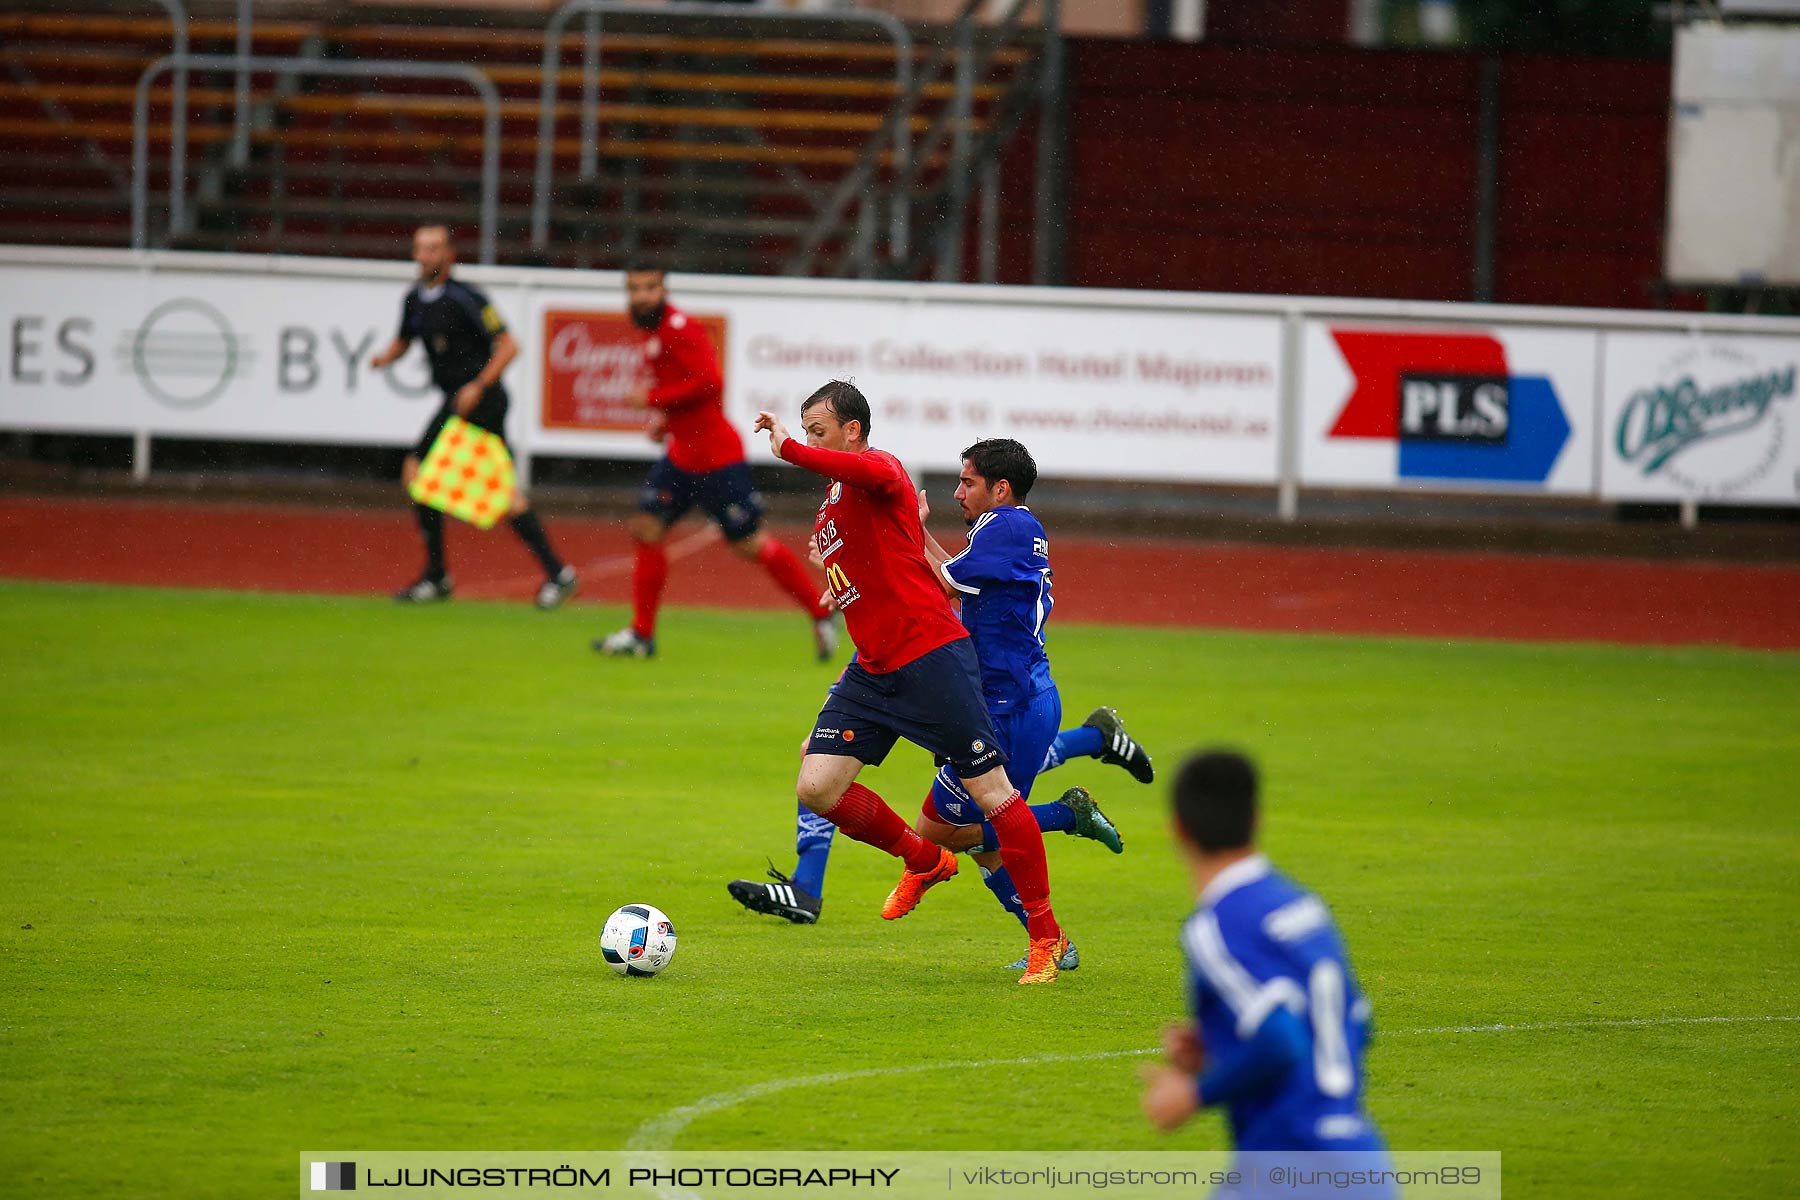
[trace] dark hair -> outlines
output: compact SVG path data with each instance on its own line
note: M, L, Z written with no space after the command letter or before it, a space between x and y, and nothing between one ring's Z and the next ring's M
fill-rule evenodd
M626 261L623 269L626 274L639 273L655 273L661 275L666 275L666 269L659 261L646 257L632 257Z
M1173 790L1173 802L1180 829L1204 851L1214 852L1248 847L1252 843L1257 813L1258 776L1255 766L1246 756L1232 751L1212 750L1190 757L1177 773Z
M860 422L864 441L868 439L871 423L870 407L866 398L852 382L833 379L815 391L801 406L802 417L811 408L820 403L829 403L833 414L841 424L854 420Z
M1001 479L1010 483L1015 499L1024 500L1037 479L1037 468L1027 448L1015 439L993 438L977 442L962 452L962 457L970 462L976 474L986 480L990 488Z

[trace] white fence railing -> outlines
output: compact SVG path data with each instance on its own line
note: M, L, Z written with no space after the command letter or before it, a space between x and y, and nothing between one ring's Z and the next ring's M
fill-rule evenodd
M1478 491L1696 503L1800 504L1800 320L1645 312L773 278L673 277L673 301L707 327L722 351L729 414L745 433L757 408L790 411L826 378L852 377L872 400L874 441L919 470L954 470L961 447L983 436L1015 436L1031 448L1045 476L1268 486L1291 517L1301 487ZM0 247L0 313L9 343L0 367L0 429L136 435L141 450L156 436L375 445L410 445L437 403L418 350L386 373L366 366L396 329L408 263ZM647 459L660 453L627 400L642 362L616 273L469 267L462 276L487 291L523 348L505 381L514 399L509 432L527 469L531 454Z

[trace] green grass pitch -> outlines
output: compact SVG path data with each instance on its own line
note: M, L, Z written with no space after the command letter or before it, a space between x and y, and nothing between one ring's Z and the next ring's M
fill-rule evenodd
M299 1149L615 1149L669 1109L766 1080L924 1063L932 1069L792 1089L711 1110L678 1130L673 1148L1212 1149L1225 1141L1216 1115L1164 1139L1140 1119L1133 1057L974 1067L973 1062L1144 1050L1182 1006L1176 927L1192 900L1166 835L1163 792L1091 761L1046 776L1039 795L1086 783L1126 833L1124 856L1057 834L1048 839L1059 913L1083 950L1083 967L1053 988L1019 989L1000 967L1023 951L1023 935L967 870L902 923L877 918L895 867L870 849L839 839L820 926L800 929L738 910L723 883L791 858L796 750L829 681L796 617L672 610L654 662L600 660L586 647L619 613L466 603L414 611L377 601L0 584L0 857L0 1169L10 1194L63 1197L170 1192L189 1198L288 1193ZM1116 705L1165 770L1201 742L1243 745L1264 764L1268 851L1333 905L1375 1009L1369 1104L1396 1149L1502 1150L1508 1196L1769 1196L1794 1186L1800 1134L1800 655L1225 634L1062 626L1051 648L1071 725L1098 702ZM652 982L615 978L597 952L603 917L631 900L664 907L681 935L673 967ZM864 778L910 819L929 776L922 755L907 749ZM1536 1029L1455 1032L1494 1022Z

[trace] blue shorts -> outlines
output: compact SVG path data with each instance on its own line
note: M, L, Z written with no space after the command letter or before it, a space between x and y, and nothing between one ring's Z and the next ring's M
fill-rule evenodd
M1050 746L1060 731L1061 708L1060 693L1053 685L1003 713L991 715L999 743L1013 764L1008 776L1023 798L1028 800L1035 777L1046 760ZM930 799L942 823L961 826L978 824L985 819L982 811L949 768L940 768L932 785Z
M697 504L717 523L727 540L737 542L758 531L763 515L762 499L754 488L748 463L740 461L707 473L693 473L680 470L665 456L653 465L640 493L639 508L658 518L665 526L674 524Z
M832 687L807 745L807 753L851 756L868 765L879 765L901 737L931 752L939 765L948 764L961 779L977 778L1009 761L982 698L977 660L970 640L964 637L936 649L888 674L871 674L853 659Z

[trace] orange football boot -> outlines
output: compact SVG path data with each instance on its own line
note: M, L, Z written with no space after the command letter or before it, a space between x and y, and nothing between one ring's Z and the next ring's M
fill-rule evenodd
M922 874L904 870L901 878L884 902L881 912L882 919L895 920L904 917L916 907L926 890L935 884L952 878L958 871L956 855L938 846L939 859L937 865L930 871Z
M1018 981L1022 985L1054 982L1059 977L1061 960L1069 945L1066 934L1051 938L1034 939L1030 943L1025 971Z

